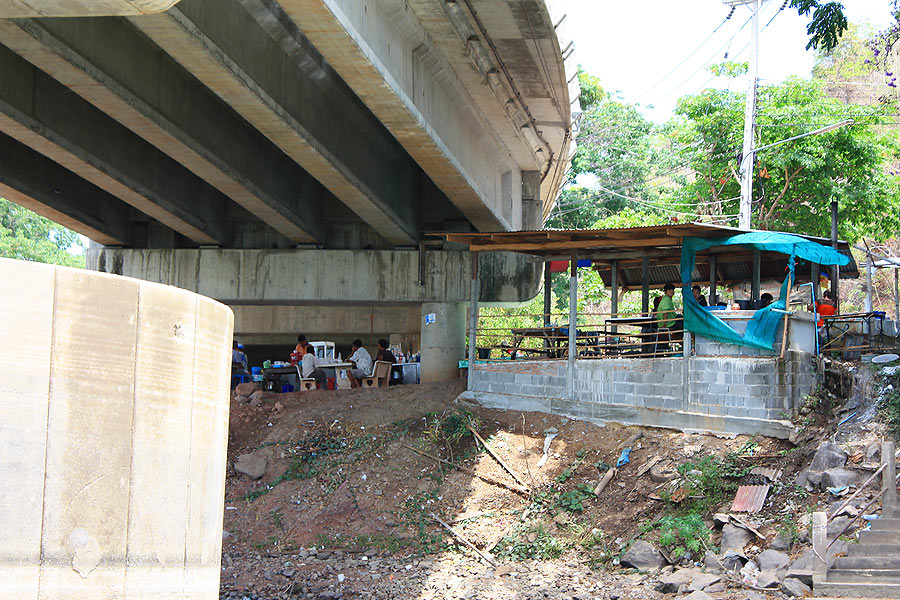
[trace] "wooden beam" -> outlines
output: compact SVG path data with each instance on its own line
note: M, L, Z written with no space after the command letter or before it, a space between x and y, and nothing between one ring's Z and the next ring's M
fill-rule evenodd
M669 246L675 245L671 238L648 238L650 239L610 240L584 240L544 242L540 243L528 242L507 242L492 244L470 244L469 251L498 251L541 252L551 250L569 250L576 249L580 250L594 248L601 251L604 247L615 248L635 248ZM585 254L580 252L581 256Z

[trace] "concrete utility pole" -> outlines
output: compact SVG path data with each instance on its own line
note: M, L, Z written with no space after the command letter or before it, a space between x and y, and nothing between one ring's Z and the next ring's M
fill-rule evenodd
M749 78L750 82L745 107L744 133L742 159L740 166L741 188L739 229L749 230L751 226L753 174L754 170L753 152L757 96L759 45L759 16L762 0L725 0L725 4L733 7L739 4L749 5L752 11L751 24L751 44L749 64Z

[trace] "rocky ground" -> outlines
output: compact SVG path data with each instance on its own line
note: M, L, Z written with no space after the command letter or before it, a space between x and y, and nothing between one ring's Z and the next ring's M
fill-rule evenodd
M861 379L846 365L830 365L826 388L803 409L794 442L740 436L732 439L670 431L595 425L551 415L492 410L454 403L463 383L396 387L380 390L235 395L232 404L221 591L221 598L552 598L780 598L806 595L810 569L809 522L811 510L836 509L850 491L878 466L878 443L888 428L872 405L889 394L882 374L868 371ZM751 515L730 510L737 485L770 485L763 509ZM835 537L869 500L866 491L828 529ZM866 520L859 519L831 549L833 556L844 552ZM628 462L619 467L598 496L593 493L626 448L631 448ZM437 517L487 556L483 559L439 523ZM470 423L505 466L490 455L465 425ZM438 457L471 470L454 469Z

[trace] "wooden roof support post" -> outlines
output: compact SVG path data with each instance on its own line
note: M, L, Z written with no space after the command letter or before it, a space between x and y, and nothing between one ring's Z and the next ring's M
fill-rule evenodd
M831 244L833 249L837 250L838 246L838 201L832 196L831 203ZM839 287L840 268L839 265L833 265L831 271L832 274L831 287L832 298L835 304L836 313L840 313L840 298L838 297Z
M470 308L469 343L468 354L468 372L467 389L472 392L474 385L476 357L477 323L478 323L478 305L480 286L478 272L478 252L471 252L471 275Z
M578 263L577 254L573 250L570 261L569 317L568 334L568 341L566 385L567 399L573 399L574 391L574 378L575 360L577 352L576 344L577 340L577 268Z
M543 310L544 314L543 319L543 324L545 328L550 326L551 322L551 295L552 291L551 284L551 280L550 261L544 261L544 295ZM545 339L544 344L545 348L549 347L549 339Z
M710 285L708 303L710 306L714 306L718 304L717 287L717 254L710 254L709 257L710 281Z
M611 272L610 283L611 283L610 288L611 312L613 317L618 317L618 291L619 287L618 278L618 260L612 260L610 263ZM613 335L617 335L617 326L613 325L612 329Z
M752 254L751 292L751 301L755 303L760 299L760 280L761 258L761 250L754 248Z
M642 258L641 272L642 292L642 301L641 299L642 313L645 315L649 314L650 303L649 298L649 285L650 273L649 275L650 259L647 255Z

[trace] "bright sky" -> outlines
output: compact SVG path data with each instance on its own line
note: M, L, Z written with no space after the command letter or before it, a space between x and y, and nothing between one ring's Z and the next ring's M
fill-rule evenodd
M746 5L737 7L733 16L713 34L725 19L730 9L718 0L569 0L568 32L575 40L576 59L586 71L597 76L608 91L618 91L626 101L655 106L646 113L656 122L664 122L670 117L676 101L680 96L696 93L707 87L726 85L722 80L710 81L711 75L704 66L722 62L727 49L728 60L747 61L749 56L750 25L740 28L750 19L751 11ZM766 0L761 11L759 76L762 84L778 83L791 74L809 77L813 62L813 52L807 52L806 19L789 8L779 11L785 0ZM889 0L846 0L845 10L851 22L869 22L878 28L889 22ZM747 86L746 80L738 80L731 84L743 91Z

